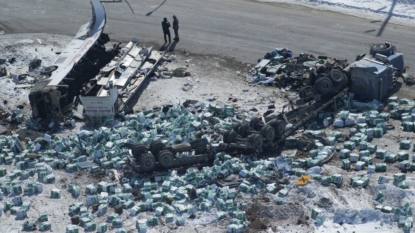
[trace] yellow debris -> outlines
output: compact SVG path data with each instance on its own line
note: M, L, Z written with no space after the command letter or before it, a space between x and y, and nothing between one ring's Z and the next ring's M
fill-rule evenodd
M235 106L233 107L237 109L241 107L241 105L237 103L232 103L233 106Z
M297 180L296 185L300 186L305 185L306 185L311 178L311 175L303 175Z

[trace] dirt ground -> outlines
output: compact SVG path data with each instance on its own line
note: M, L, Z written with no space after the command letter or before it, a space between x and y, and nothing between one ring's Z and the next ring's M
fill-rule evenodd
M166 67L169 71L181 67L185 68L190 72L191 76L183 77L173 77L169 79L158 79L155 81L151 81L138 100L133 110L136 111L168 104L178 104L183 103L187 100L196 100L219 106L236 104L244 109L248 110L254 107L260 112L265 112L269 104L275 104L277 109L289 102L281 98L282 94L278 89L271 87L254 84L250 84L246 81L251 78L248 72L253 66L252 64L241 63L234 60L226 59L217 57L186 54L182 52L166 53L167 58L173 56L177 57L171 62L163 62L163 64L159 69ZM186 91L182 88L187 84L191 86L191 89ZM235 97L237 101L232 101Z

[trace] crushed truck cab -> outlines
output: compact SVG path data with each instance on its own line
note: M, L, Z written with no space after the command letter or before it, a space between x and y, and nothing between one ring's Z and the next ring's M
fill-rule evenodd
M59 119L63 117L63 113L70 109L75 98L79 93L82 83L88 80L92 74L99 71L99 64L106 64L111 58L103 45L109 41L108 35L102 33L106 23L106 16L104 8L99 0L91 0L92 12L93 17L91 21L81 26L74 38L70 43L56 59L51 66L44 67L40 70L41 80L35 84L29 95L30 104L32 109L32 114L33 118L39 118L48 119L57 118Z

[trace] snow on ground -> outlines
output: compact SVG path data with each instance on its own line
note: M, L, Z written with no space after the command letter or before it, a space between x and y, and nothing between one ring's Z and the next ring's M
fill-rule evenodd
M8 60L14 58L15 62L7 62L1 66L6 66L11 74L22 73L20 74L26 73L25 67L26 69L33 59L37 58L42 60L41 66L47 66L51 64L57 56L55 52L58 51L62 51L71 39L71 37L62 35L58 35L36 34L33 33L29 34L12 34L0 35L0 55L3 56ZM12 112L19 105L27 105L24 107L30 110L28 96L30 90L29 88L23 89L16 88L16 84L11 76L0 77L0 105ZM37 72L40 67L32 71ZM7 100L7 104L4 104L4 100Z
M377 20L388 21L399 24L411 26L415 26L415 0L257 0L261 2L275 2L295 4L316 8L323 10L328 10L335 11L359 17Z
M52 35L42 34L31 33L29 34L12 34L0 35L0 54L8 59L15 58L16 62L12 63L6 62L7 67L11 73L15 73L18 68L26 66L27 67L32 60L37 57L42 60L41 66L47 66L51 64L57 56L56 52L63 50L73 37L62 35Z

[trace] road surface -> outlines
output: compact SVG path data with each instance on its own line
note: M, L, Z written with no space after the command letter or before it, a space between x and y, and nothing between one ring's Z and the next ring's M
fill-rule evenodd
M180 41L175 47L175 51L187 51L193 54L209 54L232 58L238 61L253 63L271 49L277 47L289 47L296 53L305 52L321 55L327 55L334 56L340 59L354 59L356 55L366 51L371 43L388 41L396 44L399 49L403 50L409 68L415 61L415 48L413 44L415 36L415 30L409 27L390 24L386 25L381 36L377 36L383 22L370 20L349 16L334 12L316 10L296 5L273 3L261 3L250 0L205 0L201 1L187 0L129 0L134 14L124 0L118 3L104 3L107 14L107 24L104 32L109 33L112 40L125 41L133 37L139 38L143 43L155 45L158 49L164 43L161 25L162 17L167 17L172 23L172 15L176 14L180 22ZM0 29L10 33L35 32L75 35L80 25L89 21L91 17L91 7L88 0L37 0L28 2L27 0L0 0Z

